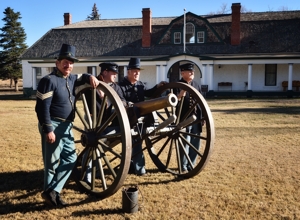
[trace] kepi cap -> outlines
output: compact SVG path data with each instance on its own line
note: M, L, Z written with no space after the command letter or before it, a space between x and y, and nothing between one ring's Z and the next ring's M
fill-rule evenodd
M101 73L106 70L108 71L112 71L118 73L118 65L116 63L110 62L103 62L105 63L100 63L99 65L101 68Z
M189 70L194 70L194 64L192 63L186 63L184 64L183 64L179 66L180 70L180 71Z
M76 48L74 46L67 44L62 44L59 54L57 58L59 60L63 59L67 59L72 61L74 62L79 60L75 57Z

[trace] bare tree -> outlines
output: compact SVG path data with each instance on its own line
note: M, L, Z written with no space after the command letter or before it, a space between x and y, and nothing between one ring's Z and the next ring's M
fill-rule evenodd
M229 7L228 6L226 3L224 3L220 6L220 10L219 10L215 12L210 12L209 15L224 14L230 14L231 12L231 8ZM252 11L247 9L245 6L241 6L241 13L252 12Z
M282 6L278 8L278 11L288 11L288 7L286 6Z
M216 14L225 14L230 13L230 9L227 4L228 3L224 3L220 6L220 10L216 12L218 13Z
M253 10L248 10L245 6L241 6L241 13L253 12L251 11Z
M220 10L219 10L215 12L211 11L209 14L209 15L224 14L225 14L230 12L230 9L228 8L226 3L224 3L220 6Z

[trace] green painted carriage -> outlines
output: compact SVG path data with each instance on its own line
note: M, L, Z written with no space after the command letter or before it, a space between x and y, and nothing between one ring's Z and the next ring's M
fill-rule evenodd
M92 88L87 84L76 89L76 112L80 122L74 124L74 129L80 133L80 138L74 142L84 146L78 157L74 171L75 180L78 186L87 193L94 195L102 199L109 197L118 191L123 184L128 173L131 161L132 153L133 143L143 143L143 151L147 150L151 159L161 172L168 172L184 178L190 178L200 173L208 162L213 146L215 135L213 118L210 110L203 96L196 90L187 84L181 83L169 83L159 88L153 98L134 105L139 111L140 118L135 119L130 113L129 116L121 100L113 89L107 84L101 82L97 88L104 92L103 104L97 107L96 96L96 89L93 90L91 100L92 107L89 108L85 96L85 90ZM183 100L178 100L175 91L179 89L185 90L191 94L192 100L191 111L185 115L180 117L182 109ZM196 123L202 123L202 131L201 135L190 134L185 132L186 127ZM190 145L190 150L196 151L198 155L196 163L194 167L183 146L187 144ZM186 134L201 139L201 145L200 150L195 149L186 139ZM187 156L189 165L194 168L184 173L181 167L183 154ZM200 108L202 112L202 118L198 119L194 116L189 117L193 108ZM88 171L91 175L91 182L87 183L85 180ZM106 114L109 107L110 109L110 115Z

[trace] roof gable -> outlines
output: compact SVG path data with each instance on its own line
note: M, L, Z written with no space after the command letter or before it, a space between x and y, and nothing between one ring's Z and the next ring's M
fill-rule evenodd
M186 23L190 23L189 22L194 24L196 29L198 29L205 30L207 35L207 43L224 43L222 39L221 38L208 21L208 20L203 17L194 14L190 12L187 12L185 16ZM175 31L182 31L184 26L184 15L181 16L176 18L172 20L170 24L166 30L164 34L159 41L158 44L173 44L171 34Z

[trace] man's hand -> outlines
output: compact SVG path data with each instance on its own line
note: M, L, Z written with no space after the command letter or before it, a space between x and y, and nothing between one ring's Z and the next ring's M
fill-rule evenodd
M178 93L177 97L179 101L183 96L186 96L186 91L182 90L181 90L179 94Z
M56 137L53 131L48 133L47 132L46 138L48 143L52 143L51 144L55 142L56 138Z
M95 76L91 75L90 78L90 85L94 88L95 88L99 85L99 81Z
M162 81L157 85L157 89L158 88L168 83L166 81Z
M98 94L101 99L103 99L104 95L105 95L103 91L99 89L98 90Z

